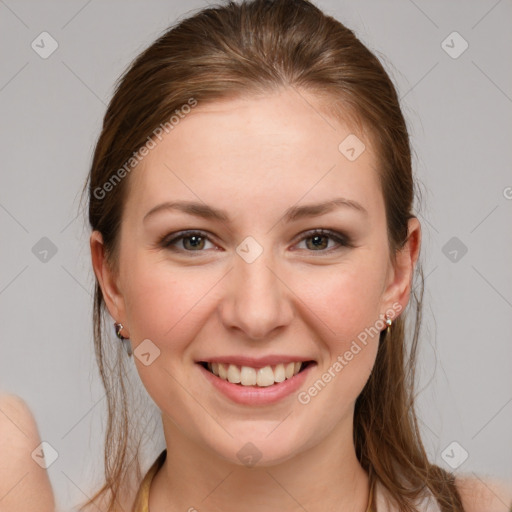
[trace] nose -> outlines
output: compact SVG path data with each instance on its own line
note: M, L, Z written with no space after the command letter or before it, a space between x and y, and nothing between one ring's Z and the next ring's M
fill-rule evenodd
M227 276L226 292L219 306L219 312L222 323L227 329L242 331L247 338L254 340L261 340L269 338L289 324L293 317L292 298L293 294L287 286L284 277L264 252L255 261L248 263L236 254L234 260L234 267Z

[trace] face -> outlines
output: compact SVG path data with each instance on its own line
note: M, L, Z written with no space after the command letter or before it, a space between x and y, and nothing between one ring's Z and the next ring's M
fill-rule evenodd
M355 146L355 152L340 144L355 131L349 126L326 116L313 96L286 90L272 95L198 105L148 154L132 175L120 233L119 271L114 276L97 257L94 265L111 315L125 326L135 353L134 361L144 386L163 414L164 426L192 444L240 465L246 455L261 457L260 464L275 464L331 439L351 441L354 404L371 373L379 344L378 332L384 329L383 315L397 316L408 300L408 285L412 269L411 256L392 264L389 256L384 201L378 181L377 161L369 140L358 134L366 149L354 159L363 146Z

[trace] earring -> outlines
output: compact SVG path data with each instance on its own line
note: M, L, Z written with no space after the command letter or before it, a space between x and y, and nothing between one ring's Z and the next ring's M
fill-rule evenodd
M121 333L122 328L123 330L123 325L120 323L115 322L114 325L115 332L116 336L120 339L128 356L132 356L132 350L129 338L125 338Z
M386 314L385 321L385 322L387 326L386 331L386 335L390 335L392 323L392 319L387 315Z

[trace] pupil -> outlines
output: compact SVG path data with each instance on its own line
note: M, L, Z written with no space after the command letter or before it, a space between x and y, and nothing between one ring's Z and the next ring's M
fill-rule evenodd
M326 237L322 235L316 235L310 238L313 242L313 247L318 249L319 248L325 248L326 246L325 239ZM317 243L321 241L321 239L324 239L324 243L321 243L319 244Z
M185 239L185 243L189 242L189 245L194 248L196 248L200 247L201 243L203 243L202 237L195 235L191 235L193 236L190 236Z

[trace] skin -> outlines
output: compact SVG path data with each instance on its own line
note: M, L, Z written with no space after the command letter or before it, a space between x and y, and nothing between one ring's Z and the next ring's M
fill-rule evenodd
M456 479L456 483L461 497L465 512L508 512L512 511L512 482L489 477L484 479L481 476L473 477L468 474L459 474Z
M27 512L55 512L55 503L53 493L46 469L37 464L31 456L34 451L41 443L40 437L34 417L26 403L19 396L7 394L0 394L0 512L10 512L16 510Z
M213 511L252 511L270 510L295 511L366 510L369 488L367 475L358 462L352 440L354 405L372 371L378 347L378 337L369 338L367 345L306 405L299 403L296 392L273 405L258 406L238 405L212 389L194 361L234 354L258 356L289 354L317 362L300 390L307 390L351 345L352 341L397 304L403 311L409 299L412 275L420 249L420 224L416 218L410 220L408 242L393 264L389 254L384 204L376 168L377 160L369 140L359 133L367 149L354 161L349 161L337 148L356 129L338 120L328 119L314 96L285 89L279 93L200 105L157 145L130 176L130 187L121 227L117 272L106 263L101 234L93 231L90 242L94 269L111 316L125 326L122 334L130 339L134 349L147 338L159 348L161 355L148 366L133 358L142 382L161 411L168 456L151 487L150 506L151 512L197 509ZM231 221L222 222L168 210L142 219L156 204L177 200L198 201L226 211ZM284 222L283 215L289 207L327 201L342 196L362 204L366 215L346 206L325 214ZM198 250L179 241L173 245L182 252L158 245L159 238L190 228L205 231L213 236ZM353 246L340 246L331 237L320 240L329 246L317 250L303 232L318 228L330 229L349 237ZM236 247L249 235L261 245L263 253L251 264L236 254ZM236 453L248 442L255 444L262 456L254 468L243 466Z

